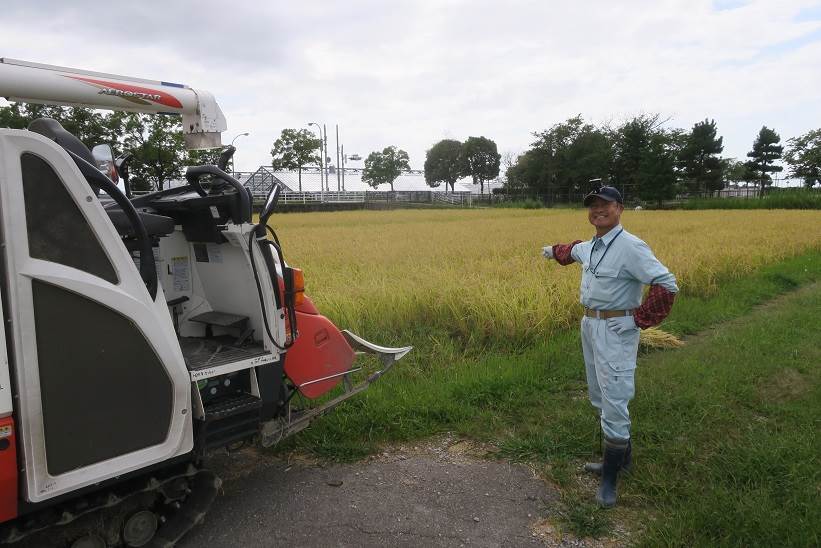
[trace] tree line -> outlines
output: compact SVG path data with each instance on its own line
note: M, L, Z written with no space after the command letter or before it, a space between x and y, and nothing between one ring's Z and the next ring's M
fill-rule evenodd
M807 187L821 182L821 129L788 140L786 151L777 132L763 125L754 141L745 161L722 157L723 142L714 120L709 119L696 123L690 131L664 127L667 120L656 114L645 114L633 118L615 127L590 125L579 115L534 134L535 140L527 151L509 162L506 174L505 192L547 196L548 200L566 198L588 191L589 180L601 178L625 192L627 198L655 201L671 198L680 192L701 193L723 189L729 184L752 184L762 189L772 184L772 175L782 171L783 167L775 163L783 159L790 169L787 176L802 179Z
M821 128L787 140L785 148L776 130L762 126L744 161L722 157L723 142L714 120L699 121L689 131L665 127L667 120L656 114L644 114L616 126L589 124L579 115L534 134L535 139L528 150L517 157L507 156L504 193L568 198L587 191L590 179L602 178L626 192L628 199L663 200L682 192L698 193L719 190L730 184L753 184L762 189L772 184L772 175L784 169L776 163L781 159L789 168L788 177L800 179L809 187L821 183ZM14 103L0 108L0 127L22 129L38 117L52 117L89 145L109 143L117 154L132 152L131 174L134 190L162 190L167 182L181 177L184 166L216 162L217 151L185 151L180 116L97 111L86 108ZM430 186L454 190L455 181L469 176L483 193L485 184L499 177L501 158L494 141L483 136L460 141L449 139L438 141L427 151L424 166L425 182ZM308 165L320 165L321 141L306 129L284 129L271 150L273 168L298 170ZM410 166L407 152L393 145L367 155L362 180L374 188L384 183L392 186L397 177Z
M490 139L481 136L468 138L465 142L449 139L440 141L427 151L424 170L426 184L434 189L444 183L447 191L448 184L453 191L456 180L470 176L474 184L478 184L483 193L485 183L499 177L500 157L496 143ZM322 142L306 129L285 128L271 149L273 169L297 170L301 190L301 172L304 166L321 164L320 150ZM402 172L410 170L408 152L391 144L380 151L373 151L365 159L361 180L373 188L386 183L394 190L393 184Z

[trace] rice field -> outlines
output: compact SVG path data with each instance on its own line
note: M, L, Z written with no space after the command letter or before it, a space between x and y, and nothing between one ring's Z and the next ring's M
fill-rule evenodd
M520 346L576 323L580 313L578 291L581 271L577 265L562 267L541 257L540 250L543 245L590 238L594 234L583 210L408 210L289 214L274 217L271 222L280 236L287 261L305 271L307 291L325 315L342 327L350 328L370 339L388 344L418 342L425 338L449 337L467 345ZM744 275L763 265L812 249L821 249L821 211L758 210L754 211L625 211L621 224L651 245L658 258L675 273L684 294L709 298L719 284Z

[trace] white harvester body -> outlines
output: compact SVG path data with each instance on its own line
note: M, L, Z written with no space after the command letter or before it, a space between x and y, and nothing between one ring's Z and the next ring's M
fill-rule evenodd
M22 541L38 546L171 546L201 519L217 492L220 480L203 466L210 451L253 441L268 446L306 427L310 422L375 382L412 348L382 348L338 327L322 315L304 293L303 273L285 262L279 239L269 222L276 211L279 189L275 185L255 218L251 192L224 170L234 147L224 150L218 165L188 167L185 185L133 198L127 197L95 163L99 158L55 120L43 118L32 121L27 129L0 129L0 301L5 329L0 331L0 544ZM184 86L0 58L0 95L12 100L162 114L180 114L189 146L217 146L226 121L211 94ZM353 366L358 354L375 354L380 360L375 367Z
M221 146L220 134L227 129L225 116L211 93L179 84L35 63L0 57L0 96L15 101L53 105L62 105L158 114L177 114L182 116L183 132L187 148L194 149L215 148Z

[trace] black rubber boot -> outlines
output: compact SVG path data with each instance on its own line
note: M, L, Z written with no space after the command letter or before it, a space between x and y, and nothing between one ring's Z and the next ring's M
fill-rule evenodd
M631 440L628 440L628 444L622 465L622 471L629 474L632 470L632 447ZM602 462L590 462L584 464L584 471L597 475L601 475L603 466Z
M601 484L596 496L596 500L599 506L603 508L610 508L616 505L617 498L617 482L619 472L625 459L625 455L629 446L629 440L612 440L606 439L603 464L602 469Z

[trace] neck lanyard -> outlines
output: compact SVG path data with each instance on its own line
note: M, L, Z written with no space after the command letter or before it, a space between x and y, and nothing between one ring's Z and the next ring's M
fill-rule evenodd
M613 238L606 246L604 251L595 266L591 268L592 264L592 257L593 249L591 248L589 260L588 269L594 276L597 276L597 270L602 261L605 257L609 249L624 229L622 228Z

